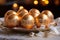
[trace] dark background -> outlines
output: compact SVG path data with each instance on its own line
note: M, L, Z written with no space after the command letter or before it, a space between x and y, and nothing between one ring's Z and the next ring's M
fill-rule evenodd
M60 3L59 5L55 5L54 2L54 0L48 0L50 1L48 5L44 6L43 7L40 3L40 1L38 5L34 5L33 3L29 4L26 4L24 0L19 0L21 1L17 0L19 1L11 0L7 0L7 1L4 5L0 5L0 17L4 17L4 13L5 15L6 11L11 10L13 10L12 5L15 1L20 7L21 5L25 7L23 8L27 8L25 9L29 10L32 8L35 8L39 10L41 12L44 10L48 10L52 11L53 15L54 13L54 18L60 17ZM38 0L38 1L39 1L40 0ZM32 0L32 2L33 2L33 1ZM59 0L59 2L60 2L60 1Z

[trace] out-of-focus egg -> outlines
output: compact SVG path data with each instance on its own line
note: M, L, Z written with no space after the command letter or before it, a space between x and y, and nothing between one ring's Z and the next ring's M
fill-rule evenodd
M47 25L50 23L50 20L46 14L40 14L37 18L39 25L38 23L39 26L42 25L42 24L46 26Z
M20 17L22 17L28 14L28 10L24 9L20 9L22 10L18 10L17 13L18 13Z
M21 21L21 24L24 28L28 29L32 29L34 25L34 18L30 15L25 15Z
M6 26L7 27L12 28L17 26L19 22L19 18L16 12L12 11L8 11L5 15L4 21ZM11 13L11 14L10 15L10 13Z
M29 12L29 14L33 16L35 21L35 25L36 25L38 29L40 26L38 22L37 18L40 14L40 11L36 9L31 9Z
M52 12L48 10L45 10L40 13L45 14L50 18L50 22L52 22L54 20L54 16Z
M19 17L21 21L23 17L28 14L28 10L27 10L23 8L24 9L19 9L17 12L18 15Z
M9 10L5 13L4 18L5 18L12 14L18 14L16 12L12 10Z
M40 11L36 9L31 9L29 12L29 14L33 16L34 18L38 16L40 13Z

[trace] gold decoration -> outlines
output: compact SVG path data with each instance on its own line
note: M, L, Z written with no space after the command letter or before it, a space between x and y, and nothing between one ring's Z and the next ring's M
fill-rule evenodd
M19 18L16 12L15 12L11 10L7 11L4 17L6 17L4 19L6 26L10 28L15 27L17 26L19 22Z
M38 1L36 0L34 0L34 4L37 5L38 3Z
M8 10L5 14L4 18L5 16L5 18L12 14L16 14L16 12L12 10Z
M40 27L40 23L39 25L37 18L40 14L40 11L36 9L31 9L29 12L29 14L33 16L35 21L35 26L36 24L38 29Z
M21 24L24 28L28 29L32 29L34 25L34 18L30 15L25 15L21 21Z
M37 17L40 13L40 11L36 9L35 10L34 8L30 10L29 13L31 15L34 17Z
M50 22L52 22L54 20L54 16L52 12L48 10L45 10L40 13L45 14L50 18Z
M20 11L20 8L17 12L19 17L21 17L21 18L28 14L28 11L25 9L21 9Z
M50 20L47 15L43 14L40 14L37 18L39 25L43 24L44 25L47 27L48 27L49 22L50 24L49 20Z

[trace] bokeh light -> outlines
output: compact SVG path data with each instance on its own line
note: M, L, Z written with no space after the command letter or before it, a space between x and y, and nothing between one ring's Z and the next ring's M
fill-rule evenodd
M49 4L49 1L45 1L45 4Z
M49 4L49 0L41 0L41 4L44 6L48 5Z
M18 6L17 2L16 4L15 2L13 5L13 8L17 8Z
M39 3L37 2L39 1L35 0L34 3L36 5Z
M21 6L19 8L20 10L24 8L25 7Z

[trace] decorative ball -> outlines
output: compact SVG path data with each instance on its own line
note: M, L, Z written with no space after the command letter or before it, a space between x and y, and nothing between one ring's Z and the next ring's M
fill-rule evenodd
M10 28L16 27L17 26L19 22L19 18L18 15L14 14L17 12L12 11L8 11L5 15L4 21L6 26ZM8 13L9 15L7 15ZM12 14L10 14L10 13L11 13Z
M37 28L40 28L40 24L38 22L37 18L40 14L40 11L36 9L31 9L29 12L29 14L33 16L35 21L35 26L36 24Z
M12 10L9 10L5 13L4 18L5 18L12 14L16 14L16 12Z
M39 24L37 25L43 25L41 24L45 25L47 25L51 22L48 21L50 20L46 14L40 14L37 18Z
M54 16L52 12L48 10L45 10L40 13L45 14L50 18L50 22L52 22L54 20Z
M19 15L18 16L22 17L28 14L28 11L25 9L20 9L22 10L18 10L17 12Z
M21 24L24 28L28 29L32 29L34 25L34 18L30 15L25 15L21 21Z
M40 13L40 11L36 9L31 9L29 12L29 14L33 16L34 18L38 16Z

